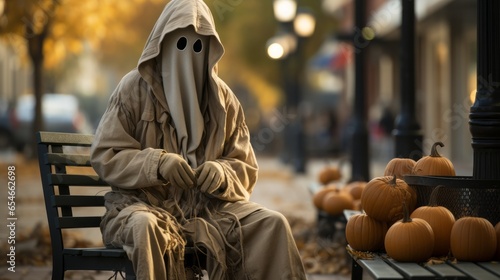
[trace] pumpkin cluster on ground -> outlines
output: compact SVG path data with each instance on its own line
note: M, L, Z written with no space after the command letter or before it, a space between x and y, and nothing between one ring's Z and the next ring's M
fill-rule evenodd
M442 187L436 186L429 200L429 205L417 207L417 192L403 180L405 175L434 176L455 176L455 170L451 161L437 152L437 146L444 147L443 143L437 142L432 146L430 155L423 157L417 161L406 158L396 158L389 161L382 176L374 178L368 182L363 182L358 206L354 205L355 198L350 194L351 186L347 185L341 188L330 182L313 196L314 204L318 209L333 215L341 215L344 209L362 210L363 212L350 217L345 228L345 237L350 249L360 252L385 252L390 257L397 261L406 262L424 262L432 258L453 258L459 261L483 261L500 260L500 222L495 226L486 219L479 217L462 217L456 220L452 212L445 207L437 205L437 195Z
M330 165L325 166L318 174L318 183L322 186L319 190L313 194L312 202L317 209L333 216L337 216L342 215L344 210L361 210L361 195L367 182L363 181L355 181L345 184L339 182L342 178L341 166L343 162L342 160L338 166Z

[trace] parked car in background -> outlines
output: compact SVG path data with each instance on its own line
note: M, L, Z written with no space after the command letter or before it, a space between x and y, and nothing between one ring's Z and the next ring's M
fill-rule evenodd
M85 114L81 111L78 98L70 94L48 93L43 96L42 104L43 120L44 125L43 129L47 131L81 133L93 133L93 129L89 123ZM23 151L28 155L32 155L34 145L29 145L33 140L33 127L35 99L33 95L24 95L19 97L15 107L9 114L7 128L8 138L11 143L10 146L15 148L19 151Z

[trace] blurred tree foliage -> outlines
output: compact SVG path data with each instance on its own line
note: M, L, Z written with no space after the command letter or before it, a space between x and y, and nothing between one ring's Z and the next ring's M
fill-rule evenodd
M272 37L277 34L279 27L274 17L272 1L230 0L205 0L210 8L216 23L216 27L226 51L224 56L219 65L220 75L229 83L247 88L256 99L260 107L265 110L276 106L282 99L280 87L281 72L279 62L268 58L266 47L267 41ZM122 71L126 72L135 67L148 36L157 18L168 1L161 1L157 2L146 2L136 6L136 13L121 18L122 27L131 35L127 37L105 39L102 47L99 51L102 60L109 65L113 65ZM314 13L317 21L315 34L306 42L306 57L310 57L335 27L335 22L321 11L321 1L313 0L299 0L299 6L309 7Z
M35 97L35 117L33 125L34 132L43 130L41 101L45 88L43 83L44 79L44 70L53 68L70 55L81 51L85 42L97 48L104 39L111 40L115 38L128 37L133 40L133 36L128 30L124 29L119 19L128 17L136 12L136 5L142 4L147 0L130 0L126 1L108 0L83 1L78 0L5 0L5 10L0 19L0 36L13 46L14 50L18 51L19 55L30 59L33 70L33 90Z
M4 16L0 18L0 36L10 42L18 52L31 60L34 71L33 90L38 101L45 89L43 83L44 71L59 71L63 62L67 63L74 54L79 54L88 44L103 63L114 68L120 76L135 67L152 27L168 0L6 0ZM281 77L279 62L271 60L266 53L266 42L277 33L278 27L273 14L272 1L236 0L205 0L211 9L226 52L220 64L220 72L224 79L245 88L255 96L262 107L273 107L280 101L279 81ZM314 11L317 21L315 34L307 41L306 48L307 57L313 54L332 30L334 22L321 11L321 1L313 0L299 0L299 6L307 6ZM36 106L36 114L35 130L41 130L41 106Z

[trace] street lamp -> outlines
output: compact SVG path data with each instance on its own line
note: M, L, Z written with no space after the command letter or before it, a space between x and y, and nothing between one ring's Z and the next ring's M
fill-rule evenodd
M304 72L306 57L305 58L304 44L306 39L314 33L316 22L315 18L310 10L304 9L299 9L293 23L294 31L298 38L295 54L296 63L294 75L294 89L291 94L290 98L292 107L297 111L297 118L292 123L293 144L294 144L293 150L295 154L294 165L296 173L305 173L306 157L306 145L303 122L299 108L303 96L304 80Z
M296 34L300 37L309 37L314 33L316 22L314 15L310 12L305 10L300 10L297 14L294 20L294 29Z
M295 51L297 43L296 39L293 35L288 33L283 33L285 34L280 34L275 36L268 40L267 45L267 50L268 56L274 59L284 59L293 52Z
M280 24L280 33L268 41L267 47L268 55L274 59L280 59L283 75L283 86L286 97L286 111L297 117L289 125L285 127L284 160L293 164L296 173L305 173L305 139L302 124L302 119L298 111L302 93L301 89L303 85L302 81L302 71L304 64L304 55L302 48L304 39L312 35L315 28L315 19L311 12L302 9L298 11L296 0L274 0L273 3L274 14L276 19Z
M268 55L273 59L280 59L284 57L285 53L285 49L283 45L278 42L273 40L274 41L269 42L267 50Z
M295 18L297 9L297 2L294 0L274 0L273 4L274 14L276 19L280 22L290 22Z

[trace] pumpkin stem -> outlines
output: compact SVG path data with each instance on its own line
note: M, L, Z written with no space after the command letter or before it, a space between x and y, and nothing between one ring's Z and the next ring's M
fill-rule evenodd
M403 201L403 216L402 223L405 223L412 222L412 220L410 216L409 210L407 206L405 201Z
M444 147L444 144L441 142L435 142L431 148L431 151L430 156L433 157L440 157L442 156L438 153L437 148L438 144L440 147Z
M396 175L393 175L393 178L389 181L389 185L390 184L393 186L397 185L397 179Z
M428 206L434 207L438 206L438 202L437 204L438 198L437 200L438 196L439 190L444 187L443 185L439 185L434 188L434 189L431 193L429 200L429 204Z

